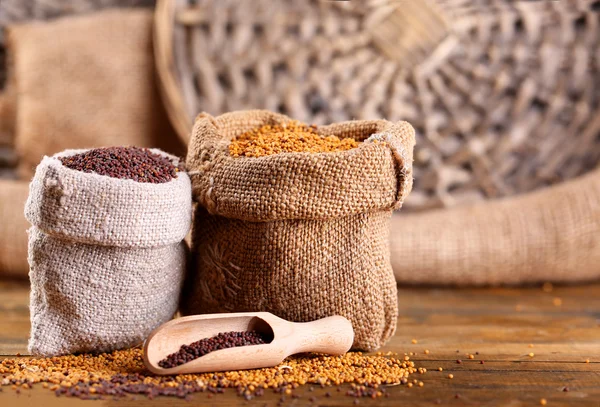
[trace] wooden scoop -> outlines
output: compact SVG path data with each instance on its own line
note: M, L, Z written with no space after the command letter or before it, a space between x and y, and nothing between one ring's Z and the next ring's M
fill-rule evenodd
M287 357L293 354L305 352L315 352L341 356L351 348L354 338L353 325L343 316L334 316L307 323L295 323L287 321L267 312L251 313L210 314L190 316L176 319L163 324L151 333L144 344L144 362L148 369L155 374L166 375L260 368L274 366L280 363ZM177 352L182 345L188 345L201 339L215 336L220 333L234 331L250 331L255 330L267 337L273 338L271 342L266 344L243 346L217 350L184 364L168 369L161 368L158 363L170 354Z

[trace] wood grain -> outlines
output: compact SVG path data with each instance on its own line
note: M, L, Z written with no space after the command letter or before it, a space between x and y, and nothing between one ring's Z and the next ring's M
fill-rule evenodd
M144 344L144 363L151 372L161 375L168 375L262 368L276 366L284 361L290 355L306 352L325 353L335 355L343 355L351 349L354 337L352 325L346 318L339 316L332 316L315 321L303 323L296 323L287 321L267 312L192 315L172 320L160 326L149 335ZM179 350L181 346L195 342L201 339L214 337L221 332L258 331L273 339L269 342L260 345L235 347L212 352L202 357L181 365L167 369L159 367L159 362L169 355Z
M361 399L360 406L388 405L395 406L405 402L415 406L445 405L454 406L539 406L541 397L547 399L549 407L574 405L596 407L600 405L600 283L584 286L556 287L550 292L544 292L540 287L475 289L427 288L404 287L399 290L400 315L397 334L383 350L404 353L413 352L417 365L428 369L427 374L414 376L425 383L424 388L399 386L389 387L390 396L379 400ZM152 401L140 397L123 400L108 400L91 402L55 397L52 393L37 386L32 391L24 391L19 395L6 386L0 394L0 406L65 406L94 405L127 407L132 406L182 406L277 405L281 396L267 391L263 397L248 402L238 397L231 391L210 398L205 394L194 395L193 402L160 398ZM25 354L29 326L28 309L28 286L18 282L0 282L0 355ZM345 387L338 393L335 388L309 390L309 385L299 388L300 399L285 399L283 405L300 405L341 406L353 405L353 398L344 396ZM554 298L561 298L562 304L556 305ZM333 397L325 397L327 391Z

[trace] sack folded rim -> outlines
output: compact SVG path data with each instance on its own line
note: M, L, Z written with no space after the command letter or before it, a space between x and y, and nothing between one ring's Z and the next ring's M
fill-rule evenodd
M72 149L63 151L52 156L45 156L37 167L29 188L29 194L25 207L25 216L30 223L49 235L83 243L107 246L132 247L154 247L176 243L184 239L191 226L192 205L190 180L186 172L180 171L175 179L164 183L145 183L75 170L64 166L58 158L82 153L92 149ZM148 149L153 152L172 159L177 166L179 158L157 149Z
M215 117L203 112L197 117L190 142L186 163L192 180L194 199L207 209L211 214L251 221L267 221L289 219L328 219L382 210L398 209L412 188L412 158L415 141L415 131L409 123L403 121L395 123L384 120L362 120L341 122L318 127L319 134L352 137L363 142L356 148L339 152L312 153L304 152L283 153L259 157L233 157L229 155L228 146L233 138L253 128L266 124L284 123L294 120L285 115L264 110L249 110L228 113ZM240 186L248 184L248 176L254 180L251 189L240 190ZM299 196L295 201L286 194L285 189ZM350 163L356 168L352 171L348 171ZM375 163L380 168L372 168Z

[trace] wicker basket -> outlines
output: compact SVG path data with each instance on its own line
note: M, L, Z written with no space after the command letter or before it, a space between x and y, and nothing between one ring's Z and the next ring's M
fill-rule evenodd
M600 103L599 30L600 2L591 0L530 2L465 0L426 1L394 0L355 2L308 1L211 1L159 0L156 13L155 54L164 100L172 121L181 137L186 141L195 115L203 110L215 114L247 108L266 108L317 124L352 119L386 118L392 120L408 120L417 128L418 138L415 162L415 187L404 208L416 210L452 206L456 204L521 193L577 176L594 168L600 156Z

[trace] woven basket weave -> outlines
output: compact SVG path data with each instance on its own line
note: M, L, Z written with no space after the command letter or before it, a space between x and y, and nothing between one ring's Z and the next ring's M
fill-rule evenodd
M262 108L278 111L298 119L319 124L351 119L408 120L418 130L414 168L415 186L404 208L420 210L518 194L580 175L594 168L600 156L600 103L599 30L600 2L591 0L519 2L509 1L456 0L434 1L391 0L356 2L306 1L211 1L159 0L156 13L155 52L164 100L171 118L181 137L187 141L195 115L203 110L215 115L232 110Z

